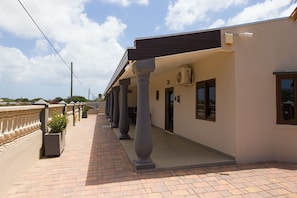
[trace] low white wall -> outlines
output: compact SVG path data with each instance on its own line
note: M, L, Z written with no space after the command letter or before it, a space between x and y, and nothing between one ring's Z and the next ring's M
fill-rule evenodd
M19 178L25 173L27 169L31 167L36 161L40 159L41 153L40 155L42 144L42 132L43 131L39 130L35 132L16 140L12 142L7 145L0 147L0 178L1 176L0 183L0 197L2 197L5 193L13 184Z

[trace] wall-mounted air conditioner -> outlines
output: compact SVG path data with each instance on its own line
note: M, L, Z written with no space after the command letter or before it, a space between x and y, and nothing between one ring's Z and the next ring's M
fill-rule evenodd
M190 67L186 66L181 68L177 71L176 76L176 83L179 85L191 85L192 83L192 69Z

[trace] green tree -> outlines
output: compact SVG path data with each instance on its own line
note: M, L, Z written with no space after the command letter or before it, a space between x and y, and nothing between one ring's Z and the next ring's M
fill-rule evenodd
M17 102L29 102L31 101L27 98L18 98L14 100Z
M87 99L85 97L81 96L75 96L71 97L68 97L66 100L67 103L70 103L72 101L76 103L77 102L87 102Z
M53 101L53 102L58 103L62 101L64 99L61 97L56 97Z

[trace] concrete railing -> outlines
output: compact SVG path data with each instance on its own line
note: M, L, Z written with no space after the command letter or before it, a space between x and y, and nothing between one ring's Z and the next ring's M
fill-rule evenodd
M16 106L14 107L0 107L0 145L2 145L10 142L20 137L24 136L37 130L40 129L41 123L40 118L40 114L42 110L42 107L38 106Z
M45 133L48 132L48 128L47 124L50 119L51 121L51 115L55 112L67 115L68 121L67 129L68 128L75 126L75 122L80 121L84 105L87 105L84 103L78 103L74 104L64 104L46 105L48 104L40 105L16 106L0 107L0 146L6 144L40 129Z

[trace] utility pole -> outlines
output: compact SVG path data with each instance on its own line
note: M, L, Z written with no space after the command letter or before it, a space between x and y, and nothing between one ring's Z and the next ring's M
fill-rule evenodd
M88 90L88 102L90 99L90 87Z
M70 96L72 99L73 95L73 64L71 61L71 83Z

